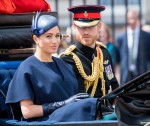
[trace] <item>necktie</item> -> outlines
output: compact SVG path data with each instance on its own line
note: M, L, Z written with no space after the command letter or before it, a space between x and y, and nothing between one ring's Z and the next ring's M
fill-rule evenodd
M135 38L134 31L132 33L132 48L131 53L132 51L131 58L131 63L134 64L135 64L135 47L134 46L135 42Z

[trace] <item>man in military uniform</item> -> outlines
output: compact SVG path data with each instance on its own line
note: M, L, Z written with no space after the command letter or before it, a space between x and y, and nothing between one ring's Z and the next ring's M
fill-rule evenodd
M100 12L106 9L105 8L104 6L88 5L84 5L86 6L76 6L67 9L71 12L74 13L73 20L73 26L76 33L76 39L77 41L67 49L60 55L60 58L67 62L68 63L72 66L75 72L78 82L79 92L88 92L92 96L98 98L107 94L111 87L112 91L113 90L118 87L118 82L115 76L113 71L111 58L109 53L105 46L100 42L96 41L98 36L98 31L99 31L101 27L101 22L100 24L101 17Z

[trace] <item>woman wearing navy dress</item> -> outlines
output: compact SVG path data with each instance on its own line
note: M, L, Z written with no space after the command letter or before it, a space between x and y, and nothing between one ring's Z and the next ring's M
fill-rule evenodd
M97 105L98 103L96 98L92 98L86 93L81 93L77 94L78 84L74 73L72 67L60 59L52 56L52 54L57 52L62 36L58 25L58 21L55 17L50 15L37 13L35 18L33 18L32 25L33 40L34 40L36 45L36 49L34 55L29 57L23 61L15 73L11 82L9 86L6 98L6 103L10 105L13 109L15 113L14 114L15 118L21 120L21 119L29 121L53 121L57 122L76 121L86 121L95 120L97 115Z

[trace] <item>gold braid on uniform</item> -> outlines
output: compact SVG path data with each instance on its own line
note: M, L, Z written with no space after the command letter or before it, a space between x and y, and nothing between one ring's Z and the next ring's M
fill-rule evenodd
M76 54L72 52L76 47L77 46L73 45L65 51L65 55L69 55L70 54L72 55L75 62L77 68L79 72L84 79L84 84L86 91L87 92L89 88L93 85L92 91L91 92L91 96L95 96L94 95L96 91L97 86L99 78L100 78L102 83L102 87L101 89L104 97L106 95L105 86L105 82L103 74L104 70L103 61L103 55L102 51L99 47L99 46L96 47L97 53L97 57L94 57L94 58L91 64L92 66L92 74L90 75L86 75L85 71L84 70L83 66L80 60ZM96 44L100 45L99 43Z

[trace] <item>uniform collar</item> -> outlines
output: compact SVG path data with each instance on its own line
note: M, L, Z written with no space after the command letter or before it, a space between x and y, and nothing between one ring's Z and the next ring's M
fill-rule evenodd
M95 52L95 48L93 48L86 46L82 45L80 42L76 42L75 44L77 49L82 52L83 55L86 56L91 62L93 60Z

